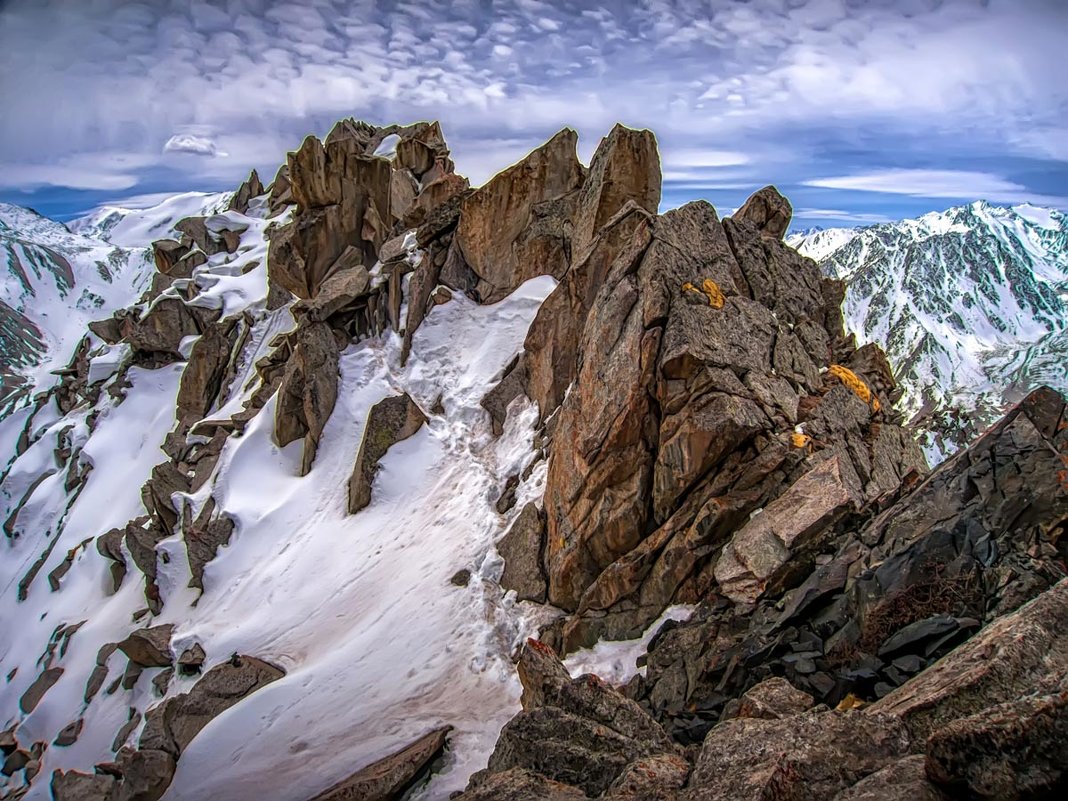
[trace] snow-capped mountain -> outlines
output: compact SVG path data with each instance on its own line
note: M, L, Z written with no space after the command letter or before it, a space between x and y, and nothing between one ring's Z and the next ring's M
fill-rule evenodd
M225 210L234 192L205 193L201 192L187 192L154 199L158 202L141 207L105 205L82 217L77 218L67 223L68 230L92 238L103 240L120 247L147 247L153 241L170 237L175 223L184 218L211 215Z
M848 282L844 312L848 328L863 342L876 342L884 348L906 393L902 405L920 426L932 432L925 443L929 458L936 461L960 447L993 422L1007 406L1043 383L1062 390L1068 386L1068 219L1062 212L1025 205L1009 208L978 202L909 220L854 229L830 229L790 236L788 243L820 263L824 273Z
M0 204L0 405L0 416L25 393L33 393L50 381L48 373L66 363L76 342L84 335L86 323L132 302L151 282L152 262L150 249L143 247L118 247L98 238L72 232L62 225L16 205Z
M168 197L146 208L103 207L64 226L29 209L0 203L0 417L24 395L34 393L50 381L49 372L65 364L75 344L84 334L87 323L129 305L149 287L154 269L150 242L173 235L175 223L184 218L224 210L233 192L217 193L185 193Z

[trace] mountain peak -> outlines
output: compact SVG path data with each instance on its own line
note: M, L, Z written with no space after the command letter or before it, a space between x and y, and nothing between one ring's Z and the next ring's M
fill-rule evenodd
M1021 603L1049 586L1059 552L1052 546L1027 559L1012 557L1011 544L1047 536L1059 511L1055 442L1064 404L1053 392L1032 393L971 460L948 464L933 480L897 404L903 392L881 347L846 334L841 305L846 288L782 240L793 210L775 187L764 187L728 218L701 200L659 215L662 170L653 133L614 126L585 167L568 128L475 190L457 172L437 123L379 126L348 119L291 152L268 187L253 173L232 195L172 198L153 208L96 221L111 253L152 255L142 294L119 306L106 297L40 392L27 393L1 423L3 532L11 558L0 561L2 663L5 770L31 792L64 801L98 798L275 798L395 797L429 770L425 798L499 798L502 792L596 798L635 781L711 783L721 773L684 751L736 708L784 698L798 712L857 696L871 702L973 633L986 611ZM939 607L933 622L885 615L872 634L851 603L861 581L882 610L926 580L928 564L965 570L968 606ZM628 680L637 651L649 649L648 673L624 694L590 675L572 681L561 655L578 669L605 640ZM1030 516L1005 516L1000 494L955 489L1002 471L1006 459L1030 477ZM895 760L909 752L903 722L889 723L897 735L873 734ZM768 672L798 685L744 698ZM939 524L965 534L925 539L920 534ZM448 742L450 769L433 773Z

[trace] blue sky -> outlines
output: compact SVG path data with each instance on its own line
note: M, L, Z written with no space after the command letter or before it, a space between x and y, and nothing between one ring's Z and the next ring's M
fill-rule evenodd
M705 197L726 214L765 183L775 183L795 204L795 226L858 224L900 218L977 199L1068 207L1068 2L1060 0L616 0L565 3L546 0L356 0L151 0L0 0L0 198L64 219L104 203L146 203L159 193L233 188L253 166L267 179L306 133L325 134L337 118L352 116L379 123L440 119L460 170L479 184L566 125L578 130L585 160L615 121L656 131L663 155L665 207Z

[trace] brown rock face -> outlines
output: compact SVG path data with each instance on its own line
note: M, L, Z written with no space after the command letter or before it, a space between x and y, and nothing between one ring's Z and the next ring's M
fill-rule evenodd
M315 297L323 281L336 270L335 264L346 248L353 247L361 253L363 266L371 268L386 234L384 220L389 219L392 169L389 161L365 153L366 144L354 137L333 139L325 145L314 137L307 137L299 150L289 155L288 174L291 194L301 210L291 223L276 232L272 238L268 260L270 279L301 299Z
M278 390L278 399L275 414L275 437L278 444L283 446L297 439L304 438L304 446L301 475L305 475L310 471L322 432L336 402L339 350L332 330L324 323L308 323L297 328L295 345Z
M562 275L567 267L566 232L571 214L570 202L564 199L581 186L585 172L576 155L577 135L573 130L564 129L517 164L498 174L464 200L456 236L465 260L478 278L477 295L484 303L492 303L503 298L528 279L543 274Z
M497 549L506 564L500 583L503 588L516 591L518 601L528 600L543 604L546 598L546 582L543 565L545 526L544 518L535 504L529 503L524 507L508 532L497 544Z
M795 560L819 546L841 518L897 485L910 468L923 468L922 456L875 396L876 390L893 393L892 379L876 358L857 359L859 374L837 363L853 355L841 329L840 296L814 265L743 218L721 223L710 205L696 202L653 219L634 197L655 206L656 194L639 191L658 171L652 136L619 128L602 143L581 194L592 199L581 210L599 222L623 195L627 204L602 223L533 322L525 344L528 395L538 403L543 419L555 413L545 497L549 601L577 614L547 636L564 651L590 644L598 637L634 637L670 603L702 597L715 587L740 602L749 602L789 578Z
M546 299L532 323L525 341L524 369L529 373L526 382L526 394L537 403L543 420L560 406L567 388L575 378L582 344L583 331L588 317L609 272L613 270L624 272L631 268L649 245L652 217L635 204L628 204L604 226L596 240L585 248L585 257L571 266L559 285Z
M1054 541L1068 511L1068 494L1057 478L1062 454L1068 453L1066 430L1057 431L1066 404L1055 392L1039 389L962 455L941 465L926 481L909 483L830 526L817 563L810 545L787 560L779 586L769 586L754 605L728 606L712 594L688 622L665 627L650 648L646 675L639 693L680 740L699 740L720 718L726 698L736 698L770 675L780 675L819 701L834 706L851 697L903 718L915 740L922 740L948 721L986 706L1011 700L1048 682L1065 661L1064 646L1056 634L1063 588L1052 589L1039 599L1041 614L1000 617L1055 584L1063 573ZM774 511L775 501L742 528L743 532ZM763 655L750 667L747 654Z
M270 198L271 209L281 209L289 199L297 206L291 222L272 231L267 274L272 291L270 308L278 308L292 295L302 299L315 298L328 278L357 266L373 267L386 240L420 224L442 203L466 187L466 182L453 174L446 144L436 123L380 128L350 119L339 122L323 142L309 136L298 150L289 154L287 165L276 180ZM400 136L394 161L374 155L377 147L390 135ZM403 230L393 229L404 222Z
M1068 688L1054 695L1024 698L996 706L949 724L934 734L927 742L927 774L939 785L951 792L965 790L971 799L1013 799L1055 797L1065 787L1065 775L1068 770Z
M116 646L129 658L130 662L145 667L166 667L173 664L174 656L171 650L170 643L174 628L173 624L168 624L150 628L138 629Z
M851 713L809 713L780 720L738 718L716 726L705 740L695 764L685 801L761 801L768 798L832 798L865 777L908 755L911 741L903 725L893 717Z
M393 801L402 797L407 789L413 786L430 767L431 763L443 753L451 727L447 726L428 733L403 749L358 771L353 775L312 798L311 801Z
M415 434L426 421L426 417L410 397L405 394L387 398L374 405L368 415L360 448L349 484L348 497L348 511L352 515L370 504L373 480L380 460L392 445Z
M519 674L524 688L522 701L524 710L504 727L486 771L474 775L462 799L492 797L485 794L486 786L499 786L502 780L493 776L510 774L516 782L521 778L528 787L534 784L525 775L517 776L513 771L530 771L550 781L577 787L593 798L609 788L633 762L659 756L677 757L675 747L659 725L637 705L595 677L586 675L574 681L546 645L530 640L520 652ZM547 788L559 793L562 798L570 797L550 784ZM523 798L513 787L509 792Z
M262 660L253 657L236 655L228 661L212 667L200 678L189 692L172 697L147 712L145 725L138 743L141 751L159 750L178 758L199 731L215 717L247 696L284 676L284 671Z
M241 184L228 205L228 209L237 211L243 214L248 211L249 201L253 198L263 195L266 191L255 169L253 169L248 178Z
M200 419L210 411L219 395L224 390L223 381L230 361L232 344L227 336L232 327L225 324L210 324L192 348L187 366L183 371L176 403L176 415L178 419Z
M767 186L752 195L732 217L737 220L744 220L754 225L762 235L781 240L788 229L792 216L792 207L788 200L780 194L774 186Z
M181 358L179 347L185 337L198 335L218 317L219 312L188 306L177 298L167 298L152 306L141 320L137 320L127 317L122 322L122 335L135 351L175 358Z
M839 456L832 456L802 476L760 514L744 525L724 548L714 570L714 575L723 594L735 601L751 603L758 599L810 537L824 530L836 520L858 507L859 481L848 464L844 467Z
M60 801L116 801L121 798L136 801L158 801L168 789L182 753L193 739L213 718L254 692L284 676L284 671L257 658L235 654L229 661L215 666L200 678L190 691L170 698L148 711L137 749L120 747L116 762L98 766L98 776L56 770L52 777L52 796Z
M573 228L571 252L576 261L580 260L603 226L630 201L651 215L657 214L661 196L661 172L656 140L652 132L647 130L636 130L617 124L599 145L591 161L590 168L577 201Z

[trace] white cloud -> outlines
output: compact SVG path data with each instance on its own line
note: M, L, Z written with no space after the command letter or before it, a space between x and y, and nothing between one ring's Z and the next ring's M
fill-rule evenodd
M973 171L925 169L885 169L849 175L820 178L803 181L804 185L818 188L883 193L928 198L982 199L995 202L1012 203L1032 202L1038 205L1068 206L1066 198L1030 192L1022 185L993 174Z
M856 213L841 209L806 208L794 209L793 215L794 219L834 220L839 221L848 221L860 224L871 224L892 222L893 218L883 214L873 213Z
M27 190L47 186L63 186L80 190L99 190L120 191L136 186L139 180L139 172L157 161L154 154L105 151L101 152L81 153L63 157L49 163L19 162L0 163L0 188L21 189Z
M752 160L750 156L741 152L729 150L687 148L688 149L665 147L662 154L665 165L682 168L718 168L745 165L750 164Z
M226 156L227 154L219 151L214 141L209 138L192 134L175 134L168 139L162 148L164 153L187 153L209 157Z
M838 0L646 0L588 8L561 0L497 0L488 14L484 3L441 0L198 0L195 4L0 0L0 149L4 181L112 188L137 178L137 171L72 159L95 151L153 155L144 165L182 171L193 189L206 181L240 181L253 165L269 175L306 133L324 134L337 118L353 115L378 123L439 118L458 158L476 182L508 164L500 147L478 152L479 143L516 140L533 147L566 124L580 131L584 159L614 122L655 129L664 144L664 173L675 182L743 184L812 176L810 164L832 160L843 146L856 149L865 168L877 169L881 150L942 148L959 158L1021 156L1068 160L1064 137L1068 91L1061 64L1068 41L1068 4L1054 0L871 0L861 3Z

